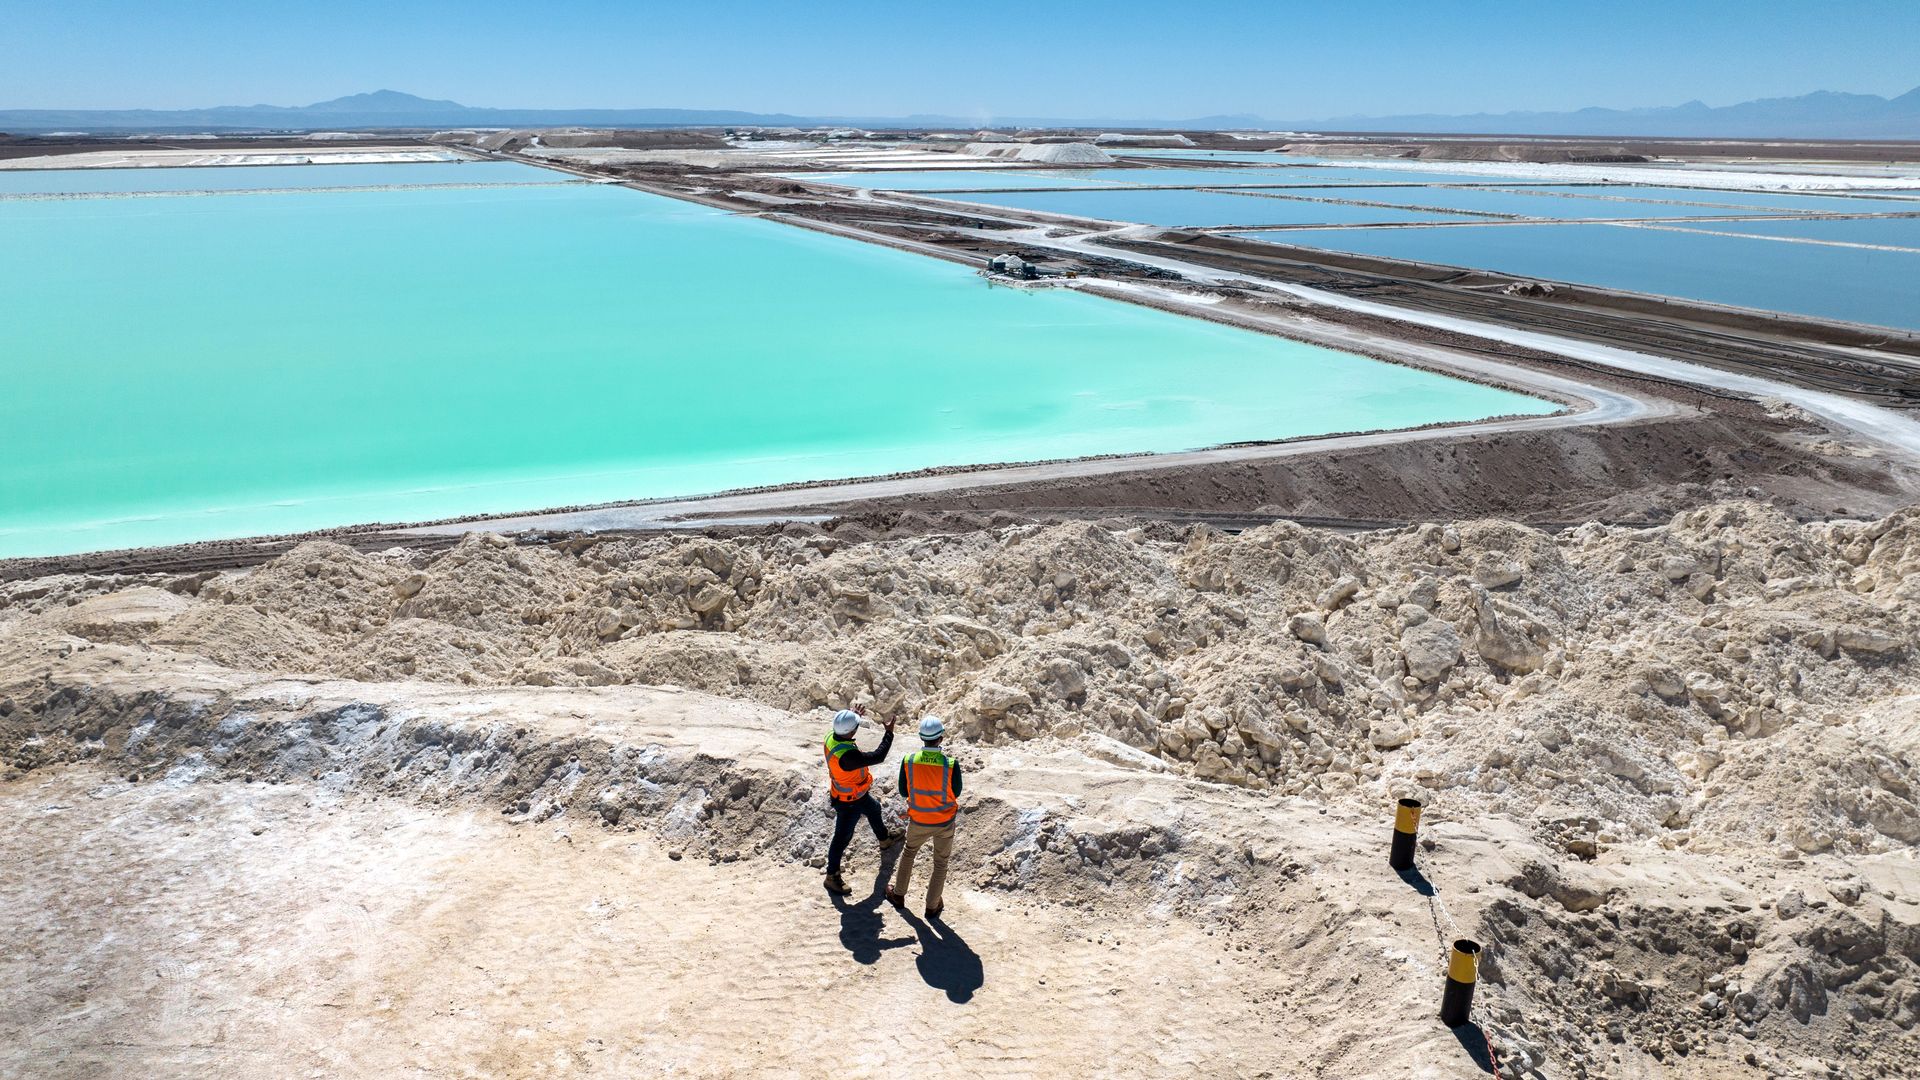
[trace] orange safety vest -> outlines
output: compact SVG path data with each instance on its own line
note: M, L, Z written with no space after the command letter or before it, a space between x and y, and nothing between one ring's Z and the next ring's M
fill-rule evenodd
M907 784L908 815L914 823L932 826L948 824L956 817L957 803L953 790L953 766L951 760L939 749L926 748L909 755L904 762Z
M830 778L830 796L834 801L849 802L858 800L868 792L872 784L871 770L865 766L850 770L840 763L840 755L849 750L857 750L857 744L853 739L840 737L830 732L825 742L824 751Z

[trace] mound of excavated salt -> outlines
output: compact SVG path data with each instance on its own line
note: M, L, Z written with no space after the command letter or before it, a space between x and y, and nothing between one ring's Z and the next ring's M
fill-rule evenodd
M1144 146L1189 147L1194 145L1191 139L1182 134L1103 133L1094 140L1097 145L1125 145Z
M1759 504L1722 504L1643 530L1591 525L1556 535L1494 520L1343 536L1283 523L1230 536L1198 528L1176 543L1161 530L1114 530L1082 523L857 543L821 536L612 540L577 556L477 535L434 557L365 556L339 544L309 543L258 569L206 581L190 604L140 605L141 618L105 618L63 585L0 611L73 634L148 644L271 671L484 684L671 683L801 711L868 696L887 710L939 712L971 741L1007 742L1098 733L1204 779L1314 798L1395 795L1466 798L1522 819L1584 817L1598 836L1653 838L1708 849L1875 852L1920 841L1920 764L1913 739L1852 730L1861 709L1920 691L1920 507L1876 523L1801 525Z
M975 156L1054 164L1110 164L1114 159L1104 151L1086 143L1031 143L1017 144L976 142L967 144L963 152Z
M1455 909L1491 950L1478 1014L1501 1048L1503 1075L1536 1076L1542 1061L1575 1062L1554 1075L1649 1076L1621 1053L1690 1056L1701 1075L1760 1075L1707 1067L1728 1051L1774 1075L1814 1075L1794 1061L1824 1059L1821 1075L1897 1075L1920 1023L1920 920L1912 855L1920 830L1920 506L1877 521L1802 524L1763 504L1710 505L1649 529L1587 525L1553 534L1494 519L1340 535L1283 522L1230 535L1199 526L1066 523L877 539L858 522L728 540L682 536L531 546L475 534L448 551L362 553L338 543L309 542L254 570L166 577L66 576L0 583L0 747L28 766L62 750L42 729L68 724L75 754L121 745L103 718L167 716L145 698L46 686L48 660L97 644L114 665L180 666L191 698L221 681L215 664L279 675L407 682L427 696L458 683L500 688L669 684L788 709L795 734L812 735L827 709L869 701L881 715L940 714L963 746L990 761L1073 760L1076 748L1108 762L1241 787L1275 810L1377 811L1397 796L1424 799L1440 847L1488 861L1500 881ZM978 873L1057 897L1130 871L1146 881L1239 881L1267 858L1231 829L1210 835L1205 798L1118 849L1091 837L1118 825L1006 839ZM1274 940L1331 941L1330 960L1366 946L1383 911L1351 901L1353 882L1297 847L1302 921ZM703 773L694 806L711 810L732 781ZM489 747L474 769L520 770L511 748ZM425 759L436 777L497 778ZM796 786L766 801L783 821ZM298 734L275 735L275 754L300 750ZM1230 868L1206 852L1236 844Z

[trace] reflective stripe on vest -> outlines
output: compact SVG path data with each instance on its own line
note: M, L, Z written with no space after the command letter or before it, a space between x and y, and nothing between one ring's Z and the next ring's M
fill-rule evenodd
M908 785L908 812L911 820L924 825L945 824L953 819L957 811L957 804L952 791L952 765L950 760L939 750L925 749L910 755L905 763Z
M857 750L857 744L851 739L843 739L829 732L824 747L830 781L830 795L835 801L848 802L857 800L867 793L872 783L871 770L866 767L847 769L840 764L839 755L848 750Z

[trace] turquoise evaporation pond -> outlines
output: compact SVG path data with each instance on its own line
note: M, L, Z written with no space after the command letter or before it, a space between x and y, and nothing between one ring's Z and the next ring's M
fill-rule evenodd
M954 200L981 205L1053 213L1110 221L1174 227L1373 224L1393 222L1466 221L1474 219L1455 214L1349 205L1300 199L1265 198L1256 195L1186 190L1113 189L1053 192L969 192L948 196Z
M1505 189L1368 187L1350 186L1326 193L1328 197L1417 206L1441 210L1475 211L1554 219L1637 219L1729 216L1791 212L1785 209L1709 205L1709 192L1687 192L1687 202L1633 200L1626 197L1627 189L1608 188L1520 187ZM1865 200L1827 200L1859 213L1898 212L1899 207ZM1810 205L1807 210L1831 209ZM1676 196L1659 195L1663 200Z
M511 162L474 161L377 164L327 164L280 166L155 167L141 168L46 170L0 170L0 194L123 194L153 192L268 190L294 190L307 188L522 183L551 183L578 179L567 174Z
M1515 393L1076 292L999 288L948 262L608 185L565 185L158 198L0 201L0 371L0 556L45 554L662 496L940 466L1186 449L1224 443L1553 411L1557 406Z
M1899 328L1920 330L1920 253L1800 244L1665 228L1590 223L1521 225L1489 224L1439 228L1319 230L1239 233L1249 239L1493 271L1528 278L1546 279ZM1721 222L1684 227L1724 229Z

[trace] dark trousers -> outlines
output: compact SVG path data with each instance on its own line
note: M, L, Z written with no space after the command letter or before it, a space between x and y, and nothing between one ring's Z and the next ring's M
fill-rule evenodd
M888 835L884 822L880 805L868 793L853 801L830 800L836 815L834 831L827 855L827 873L834 876L840 874L842 857L851 839L858 820L864 816L871 826L877 840L885 840Z

